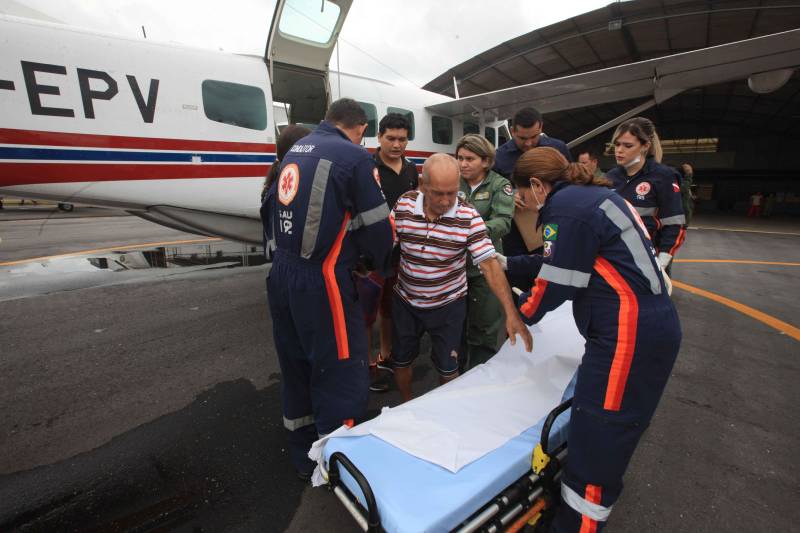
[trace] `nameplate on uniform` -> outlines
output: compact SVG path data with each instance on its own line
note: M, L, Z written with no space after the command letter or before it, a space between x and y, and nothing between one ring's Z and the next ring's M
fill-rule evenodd
M483 200L488 200L490 197L490 193L487 191L476 193L473 198L474 201Z

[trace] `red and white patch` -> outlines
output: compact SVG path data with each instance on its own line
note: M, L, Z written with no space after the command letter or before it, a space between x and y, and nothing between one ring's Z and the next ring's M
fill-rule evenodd
M278 179L278 183L277 187L278 191L278 199L283 205L288 206L293 200L297 193L299 186L299 167L295 164L289 164L282 170Z
M375 180L379 187L381 186L381 182L379 170L376 168L374 168L373 171L373 176Z
M680 191L680 187L677 183L673 182L672 185L673 190L675 193L679 193Z
M543 244L543 257L550 257L552 254L554 246L554 242L550 241L545 241Z
M636 191L637 195L644 196L650 192L651 190L651 184L648 182L642 182L636 186L635 193Z

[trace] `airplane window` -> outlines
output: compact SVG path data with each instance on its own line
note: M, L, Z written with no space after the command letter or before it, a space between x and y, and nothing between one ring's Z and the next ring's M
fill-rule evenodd
M472 134L478 134L480 131L479 124L476 122L468 121L464 121L463 126L463 135Z
M451 144L453 139L453 123L451 119L444 117L432 116L432 130L433 142L440 144Z
M486 127L484 130L484 137L488 140L489 140L492 145L496 145L496 134L495 129L490 127Z
M376 108L373 104L362 102L358 102L360 106L364 109L368 119L367 128L364 135L366 137L375 137L377 130L377 112Z
M260 130L266 129L267 123L267 114L264 91L258 87L229 82L212 80L203 80L202 85L202 94L204 111L207 118L211 120L249 129Z
M319 44L326 44L330 42L333 36L333 32L340 14L340 7L328 0L323 0L321 5L320 0L287 0L284 6L279 24L279 29L282 34Z
M411 129L409 133L409 140L414 140L415 132L414 115L412 111L400 108L394 107L387 107L387 113L397 113L405 116L408 121L409 121Z

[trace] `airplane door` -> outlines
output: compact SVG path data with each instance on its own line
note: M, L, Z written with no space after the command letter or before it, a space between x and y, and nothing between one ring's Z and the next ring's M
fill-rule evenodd
M316 126L324 117L330 96L327 74L331 56L340 31L353 0L278 0L272 21L265 56L265 60L269 68L274 101L287 105L289 122Z

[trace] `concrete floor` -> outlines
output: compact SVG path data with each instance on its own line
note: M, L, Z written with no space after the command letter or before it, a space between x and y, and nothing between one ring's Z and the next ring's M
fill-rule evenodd
M271 340L264 285L265 266L230 268L195 266L114 272L80 269L36 271L28 265L0 266L0 376L0 531L80 530L193 531L352 531L355 525L336 499L327 491L307 488L295 478L287 459L280 410L279 372ZM607 532L793 530L799 519L800 474L797 464L800 436L798 341L761 322L711 300L677 289L674 295L684 333L682 349L662 403L627 472L626 486L607 527ZM0 219L0 262L141 242L198 239L133 218L73 218L59 223ZM674 264L673 279L731 298L798 327L800 270L795 266L687 262ZM747 260L800 263L800 225L795 221L746 221L697 216L692 226L779 232L757 233L692 229L678 258ZM421 359L416 385L421 391L435 381L429 365ZM372 409L398 401L395 392L373 398Z

